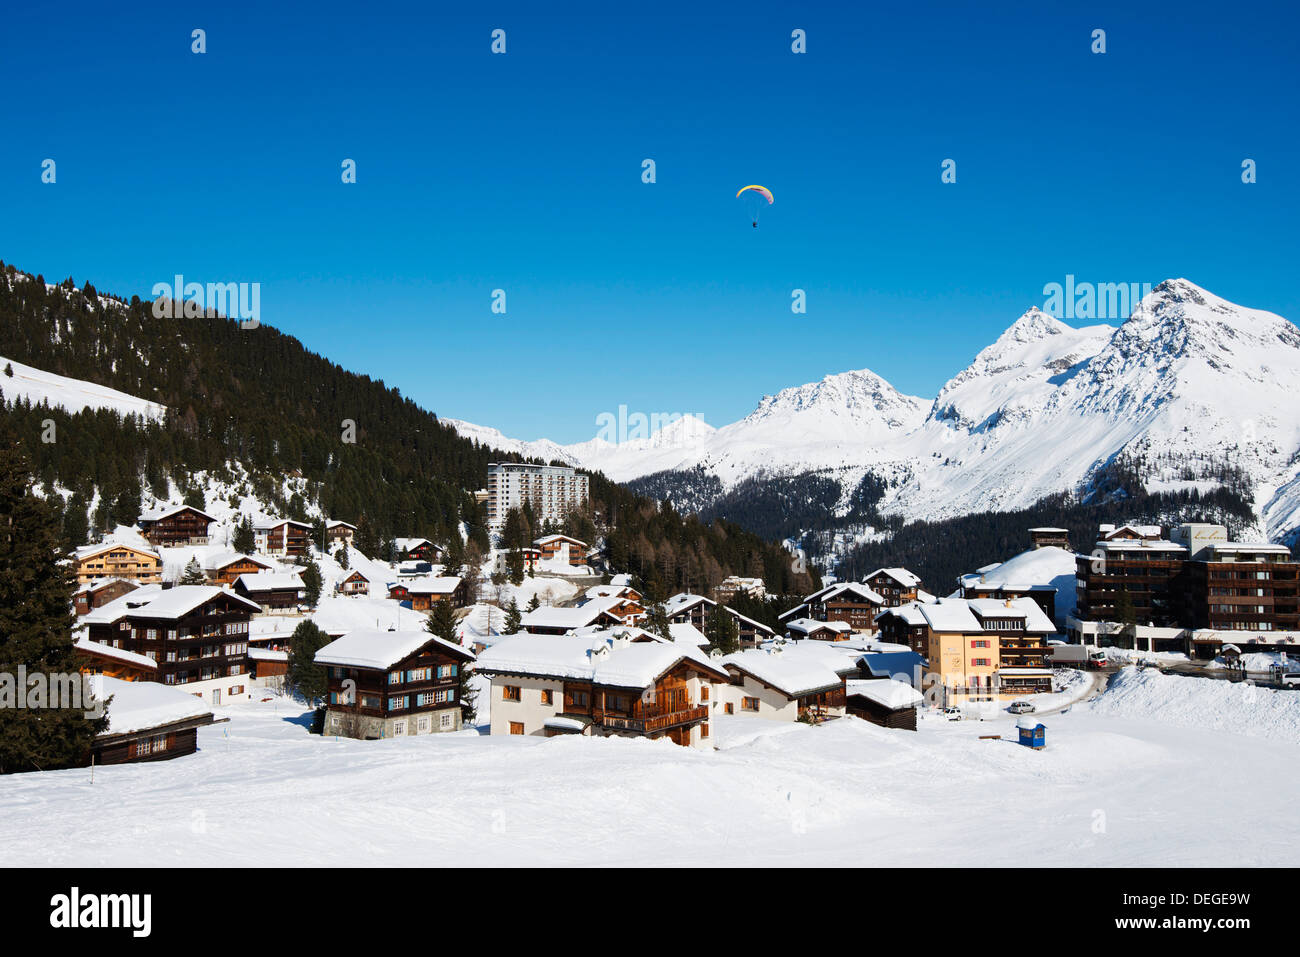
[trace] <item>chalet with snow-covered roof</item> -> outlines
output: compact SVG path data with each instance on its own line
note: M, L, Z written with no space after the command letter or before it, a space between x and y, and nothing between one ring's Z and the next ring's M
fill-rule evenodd
M812 645L794 646L777 640L760 648L751 648L721 657L718 662L731 676L729 683L718 689L717 706L727 715L742 714L774 720L818 722L844 715L846 678L858 674L853 656L836 653L825 654Z
M369 595L369 579L358 570L353 570L344 578L336 584L335 589L337 593L344 595Z
M853 630L847 622L841 621L820 621L809 618L800 618L786 623L787 635L791 640L847 641L853 634Z
M82 637L74 643L79 669L83 674L105 675L124 681L157 681L158 663L150 657Z
M173 759L197 751L197 729L213 723L214 714L203 701L180 690L153 683L123 681L107 675L98 675L90 680L96 698L113 698L108 713L109 727L94 738L91 749L91 760L96 766Z
M903 567L880 568L866 577L863 583L872 591L883 598L885 607L895 607L918 600L921 583L920 577Z
M415 560L432 563L440 560L442 551L436 544L425 538L402 537L394 539L394 548L399 561L404 562Z
M466 649L424 631L392 631L368 630L350 632L318 650L314 660L327 668L328 688L324 734L366 739L392 738L460 730L462 714L458 693L461 669L473 663L475 656Z
M690 593L679 593L669 598L664 604L669 623L690 623L702 632L706 630L707 620L712 611L720 603L701 595ZM768 626L740 614L728 606L722 604L722 608L735 620L739 633L739 639L742 646L750 646L776 637L775 631Z
M339 520L330 520L326 522L325 536L331 548L340 544L350 546L352 545L357 529L355 525Z
M141 513L137 522L142 534L154 546L163 546L207 545L209 541L209 526L218 520L200 509L185 505L175 506L164 506Z
M250 617L261 609L257 604L218 586L176 586L146 585L82 616L90 640L145 656L158 663L156 681L168 685L176 685L193 694L210 699L212 705L250 697L247 650Z
M717 600L725 602L732 599L738 594L745 594L757 599L766 598L766 587L762 578L749 578L733 575L727 577L715 587L714 594Z
M162 563L160 555L154 549L117 542L109 542L98 545L89 545L75 549L72 560L78 583L83 584L107 578L116 578L143 584L162 582Z
M542 560L549 561L557 560L565 561L572 566L579 566L586 563L588 544L566 535L552 534L535 539L533 543L540 551Z
M311 527L306 523L285 519L274 519L254 525L256 549L259 553L287 558L300 558L308 555L310 544Z
M453 608L463 608L468 602L468 583L462 578L455 576L428 576L391 583L388 587L388 597L409 606L413 611L429 611L435 603L442 601L450 602Z
M639 623L645 618L646 613L641 601L620 593L624 591L635 593L632 589L617 589L610 593L592 595L593 590L609 591L610 586L592 586L580 604L580 608L589 606L603 608L626 624L635 625Z
M710 721L713 689L730 677L700 649L687 642L665 642L638 630L636 641L625 628L566 635L534 634L506 637L481 653L475 670L491 678L491 734L551 736L566 734L666 738L679 745L712 748Z
M1068 529L1056 527L1031 527L1029 531L1031 542L1031 547L1035 549L1051 547L1061 548L1067 551L1071 550Z
M205 564L205 573L212 584L233 586L239 576L274 571L274 565L252 556L236 552L228 552L218 555L209 557Z
M136 582L114 578L88 582L80 586L74 595L73 602L74 611L79 617L94 609L98 608L139 587Z
M581 628L602 627L616 628L630 623L623 620L613 610L617 605L617 600L599 599L574 607L554 607L544 606L524 613L521 617L520 631L534 635L567 635Z
M263 572L240 575L235 581L234 590L237 594L258 604L263 610L290 609L297 607L305 598L306 587L299 573L291 572Z
M850 680L846 682L846 713L886 728L894 728L917 731L917 709L923 702L923 695L909 683L888 678L863 680Z

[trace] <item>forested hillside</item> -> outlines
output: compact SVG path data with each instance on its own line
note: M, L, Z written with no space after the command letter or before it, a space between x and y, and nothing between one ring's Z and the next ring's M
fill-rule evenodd
M156 318L149 300L115 298L69 279L53 288L0 262L0 356L38 369L103 385L168 407L162 421L146 421L105 409L72 412L5 398L3 415L24 441L46 495L61 489L64 510L82 513L99 498L88 520L64 521L77 537L136 521L143 499L167 497L169 481L183 493L201 471L229 485L243 484L264 503L296 518L309 509L355 522L364 519L381 538L414 534L445 542L462 521L475 539L485 543L484 514L470 492L484 485L487 463L520 458L467 440L384 382L354 374L267 325L249 331L220 316ZM702 589L728 574L766 574L775 590L795 590L809 584L805 575L797 583L786 552L735 526L689 519L594 475L589 514L573 518L589 534L609 532L611 553L633 570L670 588L687 581ZM307 493L286 499L285 477L303 478ZM355 423L355 442L344 441L346 422ZM54 441L40 440L52 420ZM8 380L0 371L0 394Z

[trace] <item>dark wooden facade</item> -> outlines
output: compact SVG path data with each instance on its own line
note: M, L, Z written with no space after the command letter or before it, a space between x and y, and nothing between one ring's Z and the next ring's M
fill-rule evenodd
M210 525L216 519L188 505L154 519L140 518L139 526L143 535L151 544L158 546L202 545L208 543Z
M182 616L166 618L150 613L148 605L132 610L111 623L95 623L88 627L89 639L151 657L158 663L156 680L166 685L179 685L248 673L247 644L251 609L229 592L221 592Z
M93 583L78 590L74 597L74 610L79 617L110 602L134 590L139 586L134 582L118 579L112 579L99 583Z
M399 582L392 585L389 590L388 598L402 602L409 602L413 611L429 611L437 601L450 601L453 608L462 608L467 604L468 584L463 578L451 592L433 591L427 586L421 586L417 581Z
M849 694L846 699L846 709L848 714L861 718L882 727L903 729L917 731L917 712L914 706L896 709L889 708L863 695Z
M197 749L197 728L214 723L213 714L206 715L146 729L118 734L109 733L97 737L92 745L93 762L97 765L108 765L166 760L194 753Z
M458 709L459 670L474 659L472 654L453 649L430 635L429 643L385 669L376 669L326 665L328 682L327 711L344 717L351 716L374 719L413 718L428 714L436 717L439 712ZM348 698L349 682L355 682L355 699Z
M240 575L247 574L256 574L260 572L273 570L273 566L249 556L241 556L237 559L232 560L221 566L210 569L208 573L210 581L214 584L225 585L233 585Z

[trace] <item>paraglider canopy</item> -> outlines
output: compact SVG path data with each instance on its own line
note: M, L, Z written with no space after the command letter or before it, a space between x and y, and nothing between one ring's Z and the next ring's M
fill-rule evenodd
M761 185L753 184L742 187L735 196L742 202L753 225L756 229L759 214L764 207L774 202L774 197L770 190Z

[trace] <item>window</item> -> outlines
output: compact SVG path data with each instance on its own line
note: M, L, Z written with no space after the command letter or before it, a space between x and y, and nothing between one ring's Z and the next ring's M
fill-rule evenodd
M522 722L510 722L509 727L511 735L524 735L524 726Z
M710 686L707 684L701 684L700 698L702 702L710 700Z
M440 728L447 729L454 727L454 715L450 712L445 712L440 715Z
M521 690L519 686L504 685L503 688L503 700L514 701L521 701Z
M701 731L700 735L701 739L709 738L710 732L709 724L707 722L701 725Z
M437 678L447 678L456 676L458 672L458 666L453 664L454 665L442 665L437 667Z
M553 704L553 689L541 689L541 704L549 706Z
M971 640L971 647L981 649L990 648L991 646L989 640Z
M734 704L728 701L725 705L725 712L728 716L734 714Z
M978 667L986 667L990 665L991 659L985 658L972 659L972 665Z
M417 728L418 732L426 732L430 730L430 720L428 716L421 716L418 720Z
M394 723L393 730L395 736L401 736L405 734L405 722L400 721Z
M742 697L742 710L749 711L759 711L759 699L756 697Z

